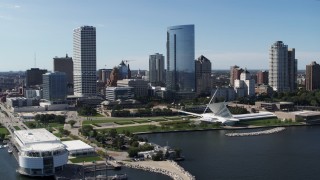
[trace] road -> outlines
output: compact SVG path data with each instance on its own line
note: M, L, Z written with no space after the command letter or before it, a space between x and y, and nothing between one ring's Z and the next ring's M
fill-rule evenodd
M18 127L22 130L27 129L29 129L19 118L15 117L14 116L1 102L0 105L2 111L0 112L1 123L9 130L10 134L12 134L16 129L13 127ZM3 110L5 113L2 112Z

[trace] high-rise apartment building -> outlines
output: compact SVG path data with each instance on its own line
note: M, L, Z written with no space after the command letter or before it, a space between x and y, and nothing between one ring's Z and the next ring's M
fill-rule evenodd
M205 57L206 56L201 55L198 59L195 60L195 65L196 83L196 90L197 94L206 93L210 93L211 91L212 85L211 76L211 72L212 68L210 60Z
M236 79L234 82L234 86L237 92L237 94L239 89L243 89L244 95L245 96L254 96L255 94L255 80L251 78L251 77L250 73L246 70L245 70L241 73L240 78L241 79Z
M268 83L268 73L269 75L268 71L258 71L256 75L257 77L257 79L256 84L261 85L259 84L263 84L267 85Z
M83 26L73 30L73 49L74 71L74 95L84 97L96 95L97 91L96 78L96 28L92 26Z
M53 60L53 70L54 72L59 71L57 72L62 72L66 73L67 79L67 83L69 84L73 84L73 61L71 57L68 57L68 54L66 54L66 57L54 57Z
M40 85L43 83L42 80L42 75L48 72L47 71L46 69L32 68L31 69L26 71L26 86L29 87L33 86Z
M67 78L66 73L62 72L55 72L51 73L47 73L42 75L43 79L43 99L45 99L52 102L56 102L59 101L59 102L64 101L66 100L67 92L67 85L66 87Z
M195 55L195 42L194 25L182 25L178 26L174 26L168 27L167 32L167 62L166 83L167 91L171 94L176 98L192 98L195 93L195 67L194 63Z
M318 89L320 89L320 65L313 61L310 65L306 65L306 79L305 77L306 90L311 91Z
M149 82L153 85L161 85L165 83L165 77L164 60L164 56L161 54L157 53L153 55L150 55L149 58Z
M287 91L291 91L295 90L297 85L296 81L297 77L297 61L295 58L295 49L288 49L288 46L286 45L281 41L277 41L271 46L270 53L269 74L269 84L273 89L275 91L282 92Z
M230 68L230 85L233 86L234 86L234 81L238 79L239 81L241 73L244 71L243 69L236 65L232 66Z

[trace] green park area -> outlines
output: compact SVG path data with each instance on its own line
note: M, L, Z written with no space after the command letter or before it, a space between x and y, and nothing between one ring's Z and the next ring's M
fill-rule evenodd
M270 119L253 120L249 121L242 121L236 124L237 125L241 125L250 126L248 125L257 126L276 126L280 125L278 126L285 125L297 125L301 124L300 122L296 122L291 120L281 120L276 118L272 118Z
M8 135L9 134L8 130L4 127L0 126L0 134L3 134Z

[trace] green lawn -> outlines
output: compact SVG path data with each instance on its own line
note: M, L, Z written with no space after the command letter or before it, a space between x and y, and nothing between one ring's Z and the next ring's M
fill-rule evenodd
M2 134L9 135L9 131L4 127L0 127L0 134Z
M152 130L149 129L150 125L139 125L141 126L137 126L123 127L115 128L117 131L118 132L120 133L124 131L122 130L127 130L131 132L131 133L142 132L148 132Z
M147 123L151 121L147 119L139 119L137 120L133 120L133 122L140 123Z
M77 157L69 160L73 163L76 163L89 162L97 161L104 160L98 156L90 156L88 157Z
M255 120L249 121L243 121L236 124L242 125L246 125L263 126L267 126L284 125L291 125L300 124L299 122L285 121L280 121L282 120L275 118L270 119Z
M115 123L119 125L133 124L136 122L130 121L116 121L113 123Z
M14 130L22 130L17 126L12 126L16 129Z

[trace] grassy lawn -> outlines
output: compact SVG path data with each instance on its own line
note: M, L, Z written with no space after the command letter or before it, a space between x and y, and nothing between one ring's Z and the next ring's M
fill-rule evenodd
M3 134L8 135L9 134L8 130L4 127L0 127L0 134Z
M237 123L240 125L249 125L262 126L266 126L283 125L289 125L300 124L299 122L285 121L280 121L282 120L275 118L273 118L271 119L254 120L250 121L244 121Z
M69 160L73 163L75 163L88 162L99 161L103 159L98 156L90 156L88 157L77 157Z
M151 121L147 119L136 119L138 120L133 120L133 122L140 123L147 123Z
M122 130L127 130L131 132L131 133L142 132L146 132L151 131L149 127L151 126L148 125L142 125L138 126L134 126L126 127L114 128L118 131L117 132L121 133L124 131Z
M72 138L68 137L64 137L59 140L64 141L69 141L74 140Z
M116 121L113 123L115 123L119 125L133 124L136 122L130 121Z
M16 129L14 130L22 130L17 126L12 126Z

